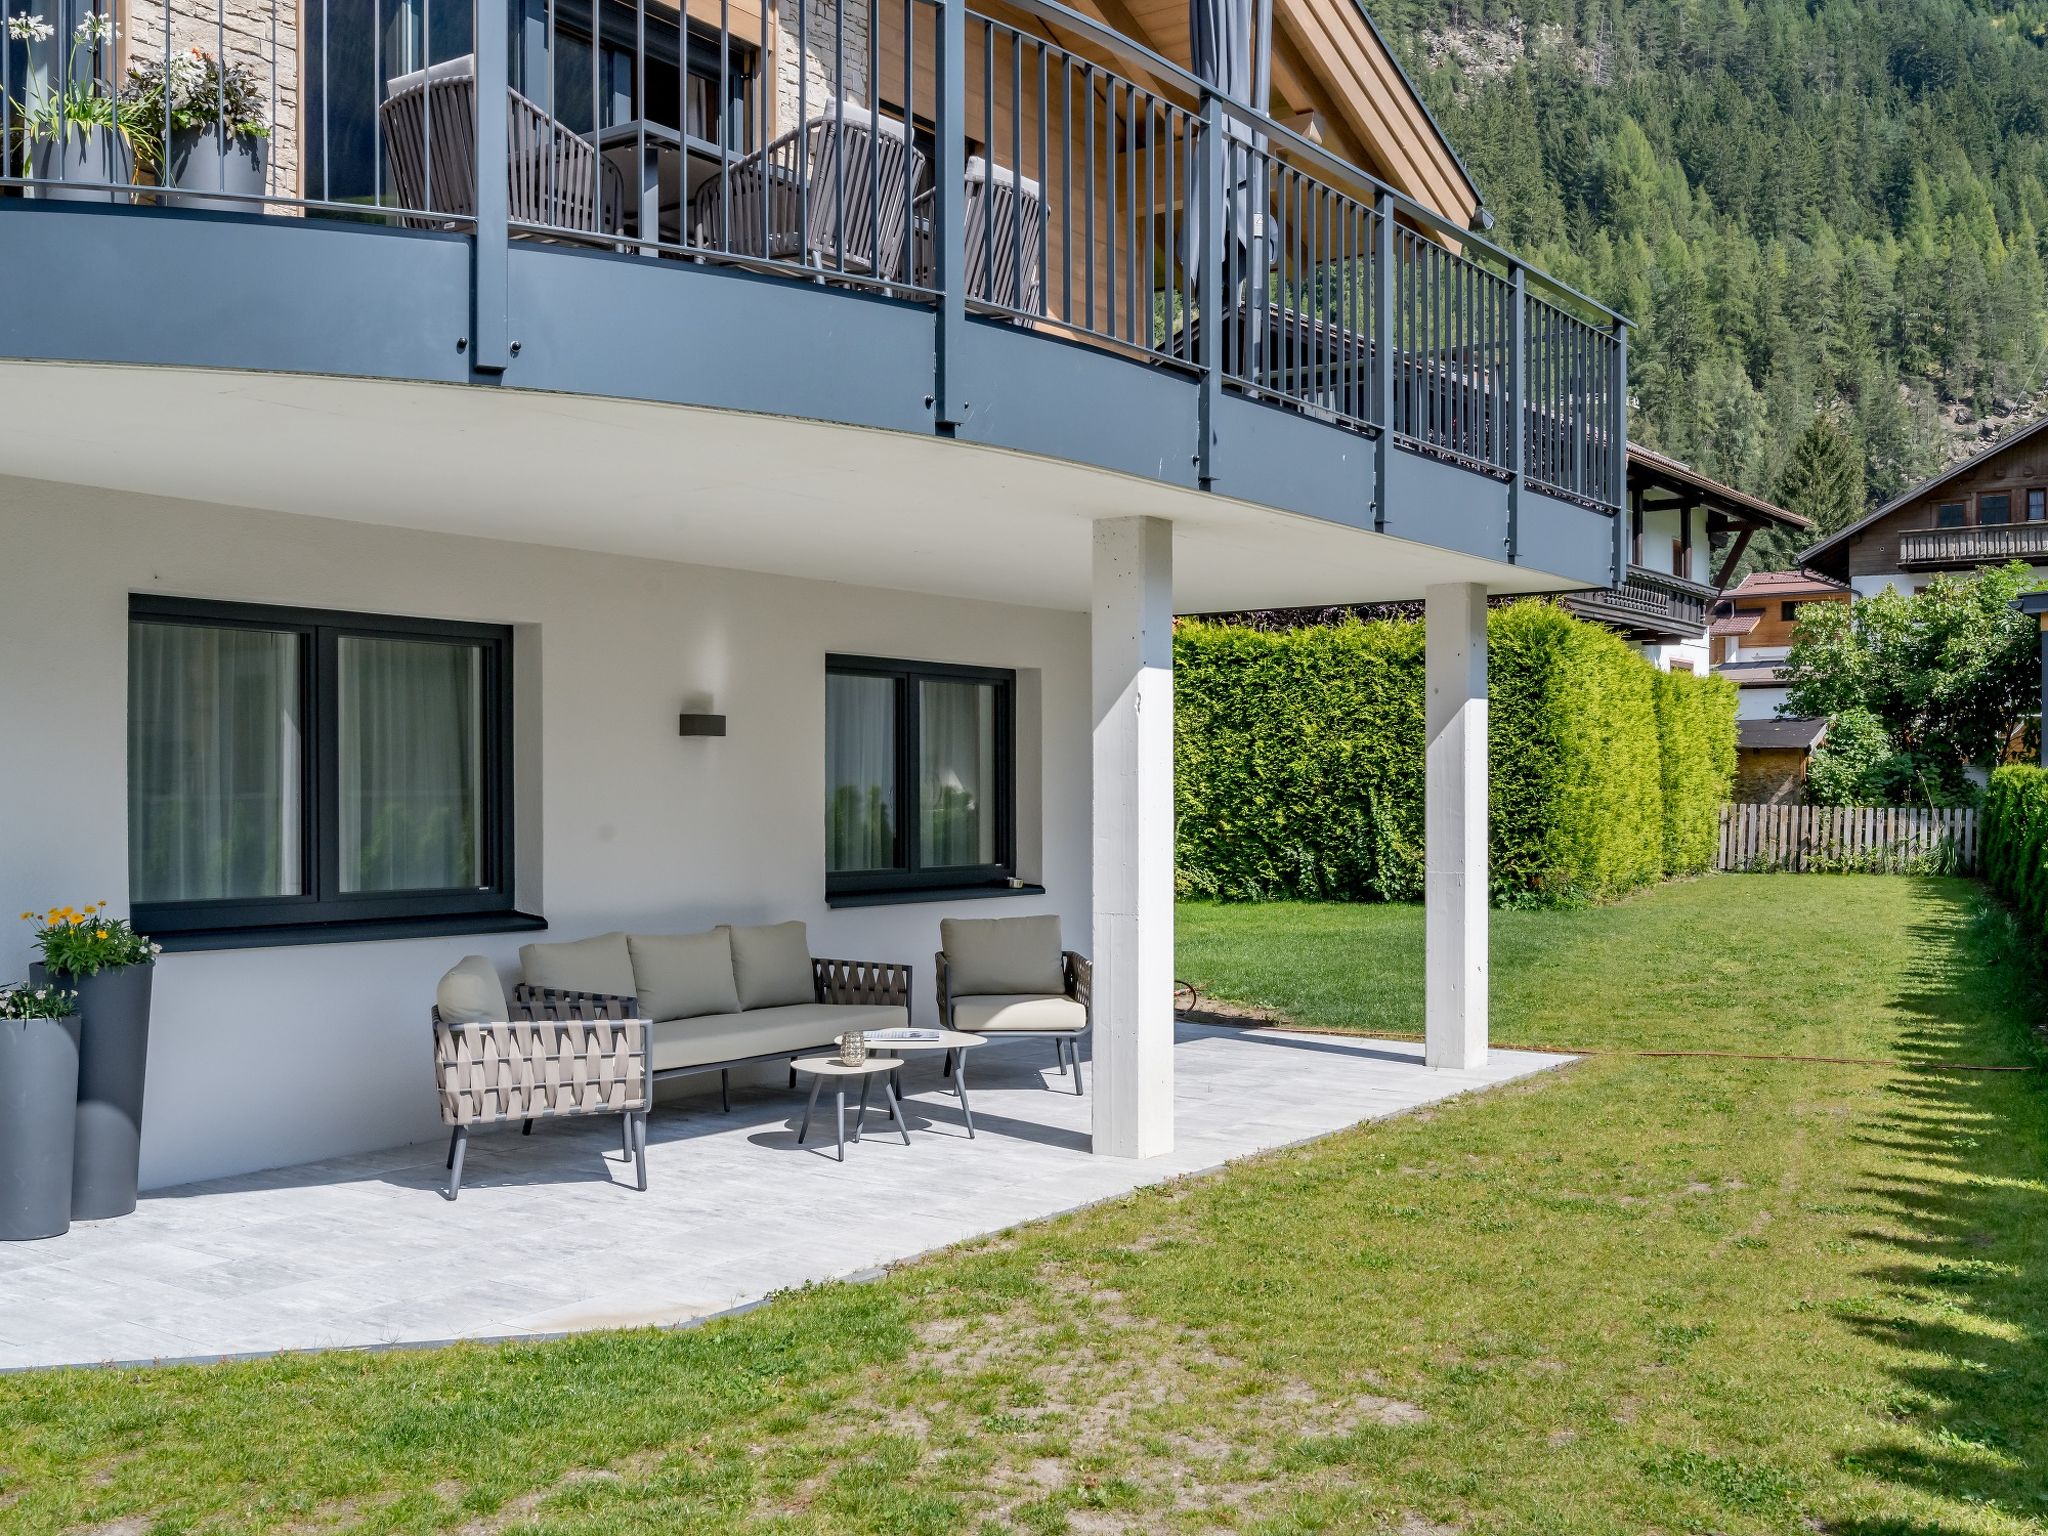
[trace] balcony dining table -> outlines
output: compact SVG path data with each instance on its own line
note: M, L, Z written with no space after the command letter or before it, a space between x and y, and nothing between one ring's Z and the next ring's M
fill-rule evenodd
M684 213L698 188L739 154L698 136L684 133L673 125L652 120L632 119L605 126L596 137L600 153L619 168L627 188L628 233L634 238L673 244L685 244ZM660 253L647 246L640 253L652 257Z

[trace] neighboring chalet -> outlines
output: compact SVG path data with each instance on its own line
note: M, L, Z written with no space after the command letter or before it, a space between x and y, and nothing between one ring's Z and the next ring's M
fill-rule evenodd
M1800 607L1813 602L1849 602L1853 594L1844 586L1799 571L1754 572L1716 601L1710 632L1714 670L1739 686L1738 718L1745 721L1776 719L1788 693L1781 677L1781 666L1789 653Z
M1659 669L1704 672L1720 658L1709 653L1708 630L1719 589L1740 559L1755 531L1771 526L1806 532L1809 521L1769 502L1706 477L1677 460L1632 443L1628 446L1628 565L1621 587L1569 594L1562 601L1577 616L1609 625L1636 642Z
M1916 486L1807 550L1801 558L1805 568L1850 587L1858 598L1871 596L1889 586L1908 594L1921 590L1937 572L1964 573L2020 559L2048 574L2048 429L2048 417L2004 436L1980 452Z

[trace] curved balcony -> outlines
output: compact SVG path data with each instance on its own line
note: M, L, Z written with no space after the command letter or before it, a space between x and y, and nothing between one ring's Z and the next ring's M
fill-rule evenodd
M454 3L368 10L340 0L164 0L126 13L126 73L97 42L10 44L0 126L0 261L38 301L0 315L0 387L7 400L73 410L95 398L90 381L50 389L45 363L266 375L266 400L293 378L395 381L505 394L649 402L973 446L1381 533L1509 568L1497 590L1611 582L1625 455L1626 336L1621 319L1099 22L1048 0L981 14L958 0L883 0L774 15L740 0L516 0L501 27ZM65 73L129 114L137 167L101 136L37 136ZM199 106L150 95L149 67L176 78L192 43L232 66L199 78ZM38 0L62 24L90 0ZM147 392L104 394L147 413ZM1114 502L1114 482L1072 495ZM214 430L235 431L231 391Z

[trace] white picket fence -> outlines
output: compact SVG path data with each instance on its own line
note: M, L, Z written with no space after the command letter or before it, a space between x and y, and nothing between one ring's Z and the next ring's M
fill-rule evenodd
M1717 869L1742 872L1799 872L1974 873L1978 868L1979 852L1977 814L1973 809L1850 807L1734 803L1722 807Z

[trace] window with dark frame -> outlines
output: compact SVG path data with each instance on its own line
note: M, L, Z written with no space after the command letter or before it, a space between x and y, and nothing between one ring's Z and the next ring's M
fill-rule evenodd
M2048 491L2041 488L2033 488L2026 491L2026 521L2037 522L2048 518Z
M130 600L128 756L130 900L137 927L175 943L180 935L280 935L311 927L371 924L379 937L400 931L450 931L464 920L512 915L511 632L508 627L325 611L137 597Z
M1780 606L1781 610L1781 622L1788 623L1796 623L1798 610L1801 605L1799 601L1783 601Z
M1978 496L1978 524L1983 525L2000 525L2009 523L2011 519L2011 497L2009 493L1983 493Z
M828 896L1006 886L1015 876L1015 673L1004 670L848 656L830 656L826 681L826 867Z
M1935 527L1940 528L1951 528L1965 526L1965 504L1960 502L1946 502L1938 505L1936 510Z

